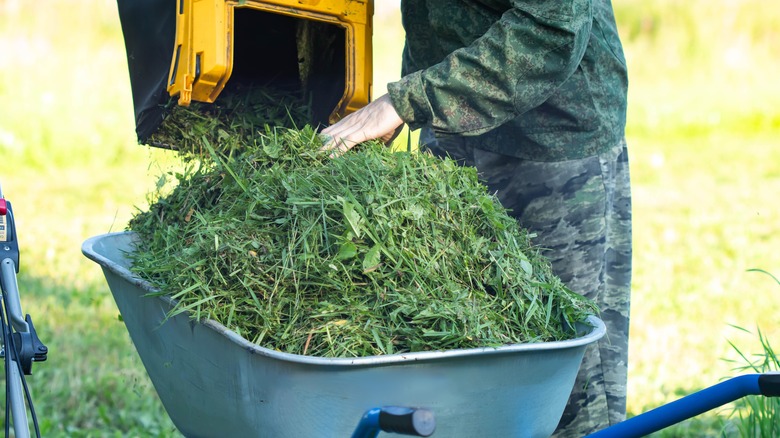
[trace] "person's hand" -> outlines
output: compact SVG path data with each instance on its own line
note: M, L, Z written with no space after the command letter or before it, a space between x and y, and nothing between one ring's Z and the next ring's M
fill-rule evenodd
M338 122L321 131L321 133L327 139L321 150L332 152L332 157L342 154L358 144L370 140L378 139L386 143L392 141L399 132L403 122L392 105L389 95L385 94L367 105L363 108L347 116Z

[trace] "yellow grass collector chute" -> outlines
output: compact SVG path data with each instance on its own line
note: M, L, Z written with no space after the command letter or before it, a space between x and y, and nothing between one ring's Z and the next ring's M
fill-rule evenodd
M281 86L296 86L311 93L314 114L323 122L332 122L367 104L371 97L372 59L372 28L373 0L177 0L175 44L167 85L169 96L178 96L179 105L188 105L192 101L213 103L230 80L272 82Z

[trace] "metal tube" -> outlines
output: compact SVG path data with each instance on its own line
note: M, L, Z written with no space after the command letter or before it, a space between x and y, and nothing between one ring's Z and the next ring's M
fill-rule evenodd
M9 392L9 402L16 437L23 438L29 438L30 434L23 390L21 383L21 374L13 345L4 345L6 361L12 360L8 365L7 383ZM11 325L19 332L29 332L29 327L22 315L14 262L9 257L0 261L0 281L2 285L3 296Z
M7 382L9 390L9 402L15 435L15 437L22 438L30 438L30 433L29 426L27 420L27 415L23 390L21 383L21 376L17 361L12 359L16 354L8 351L8 346L6 346L6 361L12 360L8 368L9 369Z
M759 379L760 373L735 377L634 417L587 436L587 438L620 438L641 437L660 430L748 395L760 395Z
M351 438L376 438L380 430L379 423L379 416L381 411L378 407L365 412Z
M17 282L16 275L16 268L14 262L9 258L5 258L0 264L2 274L0 278L2 281L2 288L5 298L10 321L17 332L29 332L29 327L22 314Z

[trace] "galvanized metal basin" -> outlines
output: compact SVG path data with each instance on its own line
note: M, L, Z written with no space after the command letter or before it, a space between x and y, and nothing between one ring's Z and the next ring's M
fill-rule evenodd
M155 289L129 271L126 254L133 250L135 234L123 232L92 237L83 243L82 254L100 265L134 344L150 378L168 414L178 429L187 437L253 436L278 438L325 437L349 437L365 410L390 405L430 408L436 414L436 437L549 437L554 430L565 406L586 347L604 336L605 328L601 320L592 316L584 336L569 341L511 345L502 347L415 353L355 358L322 358L282 353L253 344L213 320L197 322L182 314L166 319L166 314L173 308L170 298L144 296Z

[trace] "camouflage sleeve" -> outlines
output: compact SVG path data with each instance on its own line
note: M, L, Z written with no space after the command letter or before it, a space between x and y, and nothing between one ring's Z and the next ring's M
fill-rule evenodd
M467 46L450 53L444 60L430 67L404 76L401 80L388 84L388 92L395 108L403 120L413 129L431 124L435 131L463 135L480 135L543 103L576 69L583 56L588 42L592 19L591 0L512 0L512 7L480 37ZM458 11L452 11L452 19L457 22Z

